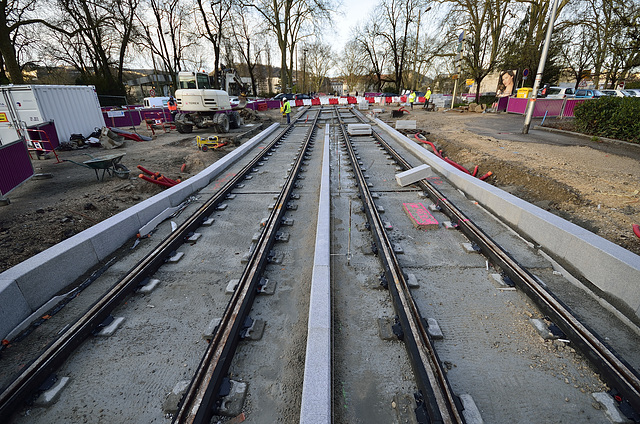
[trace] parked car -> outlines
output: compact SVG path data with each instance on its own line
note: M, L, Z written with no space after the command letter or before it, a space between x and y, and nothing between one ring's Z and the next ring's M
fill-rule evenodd
M543 97L549 99L563 99L567 97L573 97L575 93L575 89L568 87L557 87L554 86L546 88L546 92L538 97Z
M602 94L599 90L591 89L577 89L574 96L576 98L598 98L603 96L603 92Z
M296 94L294 98L296 100L313 99L311 98L314 98L307 94Z
M398 94L394 93L382 92L384 93L380 93L377 97L394 97L399 96Z
M295 99L295 95L291 93L281 93L272 98L274 99L273 100L283 101L286 100L291 100Z
M629 96L636 97L640 97L640 89L626 89L623 91L625 91L631 95Z
M615 89L602 89L604 90L600 90L604 95L616 97L630 97L635 96L635 92L633 96L631 93L625 90Z

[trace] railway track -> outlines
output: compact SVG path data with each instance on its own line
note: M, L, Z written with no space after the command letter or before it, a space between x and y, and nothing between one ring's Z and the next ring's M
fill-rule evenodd
M372 136L348 136L346 124L363 122L363 117L349 108L304 109L293 123L268 140L198 195L173 233L165 222L166 237L127 270L125 261L110 268L119 279L75 323L65 325L43 355L24 367L0 395L0 417L11 417L12 422L117 422L125 413L128 422L200 423L241 417L248 422L324 422L306 419L306 408L315 401L302 394L311 385L327 386L328 395L320 409L329 422L480 422L538 422L575 419L608 422L605 413L592 407L592 392L614 388L623 408L640 409L637 371L617 355L545 287L549 266L532 252L507 253L502 246L520 242L435 174L413 186L398 188L393 175L417 162L375 127ZM326 314L331 317L330 343L325 382L305 366L317 352L310 348L312 321L325 312L309 312L312 280L322 280L313 270L318 236L330 238L330 300ZM451 222L452 231L440 226L429 231L415 229L402 210L402 203L427 203L434 202L433 217ZM72 379L58 401L45 407L23 406L53 373ZM321 180L331 166L331 229L316 225ZM537 317L554 323L563 333L561 339L542 341L528 321ZM127 316L121 328L109 339L92 336L101 323L116 315ZM500 405L499 398L509 395L523 396L509 405ZM139 290L153 280L159 285L153 291ZM97 380L103 382L96 393L86 394ZM486 233L498 233L498 243Z

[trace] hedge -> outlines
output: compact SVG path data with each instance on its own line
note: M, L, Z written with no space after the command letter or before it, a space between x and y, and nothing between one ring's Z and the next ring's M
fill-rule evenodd
M576 107L574 112L577 130L584 133L596 136L611 138L637 143L640 143L640 99L629 97L601 97L601 98L584 102Z

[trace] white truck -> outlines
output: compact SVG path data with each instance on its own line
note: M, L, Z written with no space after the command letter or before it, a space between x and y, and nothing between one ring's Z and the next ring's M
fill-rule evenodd
M194 126L198 128L216 127L218 132L227 133L230 128L238 128L243 125L243 120L238 111L245 107L246 101L234 106L230 104L229 96L226 91L213 89L208 75L200 72L178 72L178 84L179 88L175 93L178 111L174 117L177 131L181 133L191 133Z

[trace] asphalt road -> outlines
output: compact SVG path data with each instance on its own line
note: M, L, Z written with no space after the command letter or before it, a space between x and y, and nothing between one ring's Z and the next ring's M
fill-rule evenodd
M623 142L617 142L606 139L596 142L592 141L590 136L583 136L554 131L550 128L546 129L538 129L543 119L533 119L528 134L522 134L524 123L524 117L520 115L502 113L490 114L478 114L478 119L473 119L466 122L466 130L480 135L503 140L532 143L542 143L556 145L579 145L588 146L607 153L620 155L640 160L640 145ZM545 123L556 121L548 118Z

